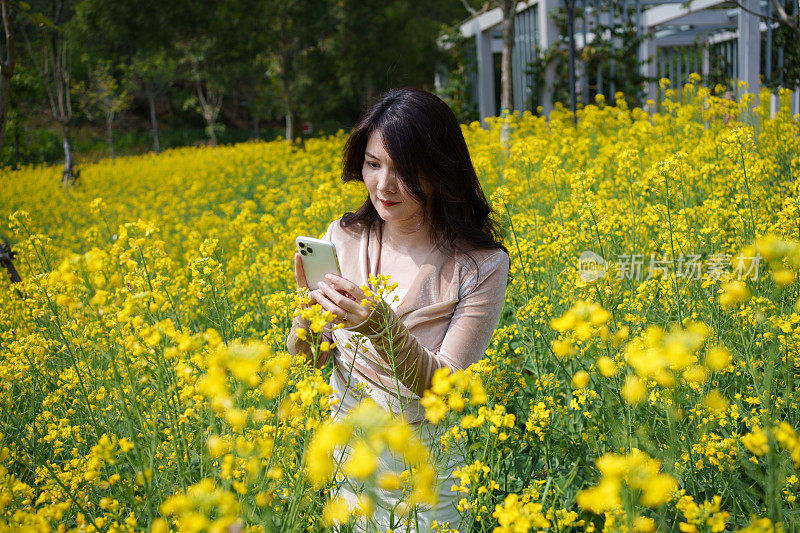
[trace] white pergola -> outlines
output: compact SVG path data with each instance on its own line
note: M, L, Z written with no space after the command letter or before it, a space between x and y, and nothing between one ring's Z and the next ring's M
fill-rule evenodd
M769 0L738 0L742 8L730 0L692 0L687 7L678 0L618 0L620 6L635 12L636 27L643 38L638 54L643 76L653 80L663 77L670 78L673 86L680 86L690 72L698 72L705 77L713 66L708 47L728 43L732 79L746 81L750 91L756 93L760 86L761 62L761 33L766 33L767 45L771 47L772 26L754 13L768 13ZM529 0L518 3L515 23L515 44L512 56L514 109L527 109L527 99L534 89L524 71L528 61L532 60L534 44L544 50L557 42L560 35L550 15L563 6L564 0ZM474 91L481 119L498 114L494 55L502 51L502 15L499 7L469 18L459 26L462 36L475 38L477 67ZM609 12L601 10L600 0L571 0L587 13L595 23L607 26L617 22ZM586 14L581 25L575 28L575 47L579 49L596 39L592 25L586 23ZM577 62L576 90L581 93L584 103L588 103L590 74ZM539 100L545 114L553 108L551 83L546 82L540 90ZM655 101L658 96L657 81L651 81L647 86L646 97ZM795 91L792 100L792 113L800 112L800 91ZM597 71L596 86L603 87L602 72ZM552 80L556 73L551 68L545 75L545 80ZM767 76L771 68L771 49L766 60ZM608 86L608 94L613 97L613 86Z

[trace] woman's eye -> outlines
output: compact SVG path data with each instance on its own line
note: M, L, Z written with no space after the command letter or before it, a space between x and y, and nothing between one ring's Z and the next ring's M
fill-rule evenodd
M378 168L378 163L370 161L368 161L367 164L369 166L372 168Z

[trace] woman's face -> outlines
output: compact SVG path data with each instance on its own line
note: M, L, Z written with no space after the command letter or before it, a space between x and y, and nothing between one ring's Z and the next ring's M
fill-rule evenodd
M378 130L374 130L368 139L362 170L362 175L371 200L381 218L387 222L421 221L423 217L423 208L419 201L415 198L398 175L391 158L384 147L381 134ZM429 195L428 184L422 179L421 184L425 193Z

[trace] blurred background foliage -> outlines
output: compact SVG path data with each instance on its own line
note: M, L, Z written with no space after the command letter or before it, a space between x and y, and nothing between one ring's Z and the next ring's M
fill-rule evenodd
M463 68L463 53L457 46L446 50L436 42L482 3L477 0L444 0L431 3L420 0L212 0L201 2L144 0L136 2L112 0L33 0L6 2L16 42L17 61L11 82L7 128L1 156L2 166L15 168L23 164L54 163L64 160L64 137L68 137L79 161L117 154L127 155L182 145L228 143L252 139L301 138L307 134L329 133L352 127L365 106L389 88L409 85L434 90L435 71ZM46 63L56 61L51 52L56 49L69 88L62 104L47 91ZM466 99L463 82L451 77L441 96ZM55 107L69 107L71 118L58 119L51 108L55 98ZM2 50L8 49L8 38L3 34ZM470 118L469 109L458 118Z

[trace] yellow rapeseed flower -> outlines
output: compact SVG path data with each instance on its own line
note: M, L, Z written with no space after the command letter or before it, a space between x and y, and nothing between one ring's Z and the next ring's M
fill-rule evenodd
M579 389L583 389L588 385L590 378L588 372L581 370L572 375L572 380L573 386Z
M767 432L756 426L747 434L741 437L742 442L750 452L757 456L763 456L769 451L768 436Z
M322 521L327 525L340 525L345 523L349 520L350 511L347 502L342 497L338 497L327 502L324 507L322 513Z
M358 479L365 479L372 475L377 467L377 458L373 450L362 440L358 440L353 447L352 454L347 462L345 466L345 473Z
M636 404L643 400L647 390L647 388L643 381L636 376L628 375L621 390L622 397L630 404Z

